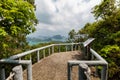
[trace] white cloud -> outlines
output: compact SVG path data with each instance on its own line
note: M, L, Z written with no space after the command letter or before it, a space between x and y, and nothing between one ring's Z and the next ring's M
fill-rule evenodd
M56 34L67 35L67 31L68 32L72 29L76 29L76 30L81 28L83 27L85 23L89 22L93 22L94 20L94 19L91 13L91 8L93 8L96 4L100 3L101 0L34 0L37 2L35 3L37 7L36 14L39 20L39 22L38 26L36 26L37 31L34 33L35 35L39 34L46 35L52 35Z

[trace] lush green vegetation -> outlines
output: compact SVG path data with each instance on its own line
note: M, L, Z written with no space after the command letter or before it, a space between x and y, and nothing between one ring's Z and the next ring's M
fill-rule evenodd
M109 80L119 80L120 78L120 4L119 0L102 0L102 2L98 5L97 5L93 8L93 12L92 12L96 19L96 21L92 23L88 23L77 33L76 34L75 30L71 30L69 34L69 41L71 41L71 39L75 39L74 35L77 34L89 34L89 37L93 37L96 38L94 42L92 47L103 57L109 62ZM34 25L37 24L37 20L34 13L34 0L0 0L0 59L8 57L12 55L26 50L31 49L38 47L44 46L46 44L42 44L39 46L34 46L30 47L26 41L26 35L27 35L35 31ZM56 50L54 51L57 51L57 47ZM49 42L48 44L50 44ZM48 52L47 50L46 52Z
M0 48L0 58L5 58L9 56L20 52L25 50L28 44L27 45L26 39L26 35L28 35L30 33L35 31L34 25L37 23L37 20L34 13L34 8L30 1L34 1L32 0L31 0L28 2L24 0L0 0L0 45L1 43Z
M102 2L98 5L97 5L93 8L93 12L92 12L94 15L96 19L96 21L92 23L88 23L80 30L79 30L78 34L89 34L89 37L94 37L95 39L94 43L93 44L93 48L103 57L109 62L109 76L108 74L109 79L107 80L119 80L120 78L120 4L119 0L115 1L117 0L102 0Z

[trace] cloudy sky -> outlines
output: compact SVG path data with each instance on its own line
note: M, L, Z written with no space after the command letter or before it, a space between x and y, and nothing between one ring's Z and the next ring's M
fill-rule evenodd
M92 10L91 10L95 5L100 3L101 0L35 0L35 4L37 9L36 11L36 15L39 21L39 23L36 27L37 31L30 35L34 36L41 35L46 36L50 36L59 34L65 36L66 36L71 29L75 29L76 31L80 29L88 22L93 22L94 20L94 18L92 14L91 13Z

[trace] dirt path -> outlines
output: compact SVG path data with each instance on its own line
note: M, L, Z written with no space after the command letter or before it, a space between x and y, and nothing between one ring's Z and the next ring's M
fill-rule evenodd
M78 51L71 51L69 52L55 53L50 56L47 57L43 59L39 62L33 65L32 70L33 80L65 80L69 79L67 77L67 64L68 60L80 60L82 57L81 53ZM72 71L72 80L78 80L78 68L77 66L73 66ZM101 80L97 77L92 77L91 75L91 80ZM24 80L28 80L26 78L26 72L24 72Z
M69 60L73 60L80 59L81 57L81 53L78 51L73 51L71 52L65 52L59 53L55 53L50 56L43 59L38 63L34 64L32 68L33 70L33 80L67 80L67 61ZM77 69L77 67L76 67L74 68L73 69L73 77L74 79L72 80L76 80L78 79L77 74L78 76L77 72L78 74ZM24 76L24 80L26 80L25 77L27 76Z

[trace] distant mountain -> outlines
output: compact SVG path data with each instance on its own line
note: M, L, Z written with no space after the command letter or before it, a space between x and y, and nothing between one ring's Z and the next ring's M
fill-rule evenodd
M53 36L44 38L44 39L41 40L45 41L49 41L47 42L54 41L58 41L65 42L66 40L67 39L63 36L59 35L55 35Z
M63 36L59 35L55 35L50 37L51 36L44 36L38 35L40 36L27 36L27 41L28 41L30 45L41 43L44 43L54 41L65 42L67 38Z
M50 38L59 39L63 39L64 37L60 35L56 35Z
M29 42L30 41L38 41L36 42L41 41L43 41L39 38L31 37L27 37L27 41Z

